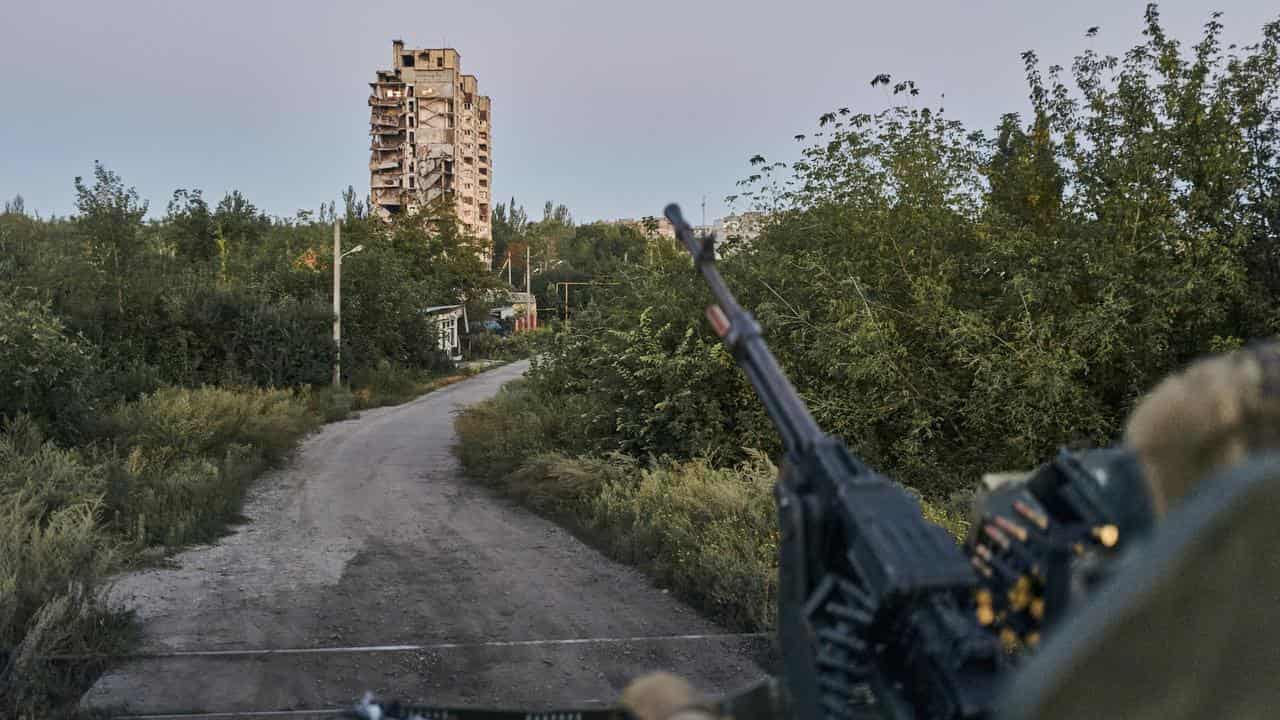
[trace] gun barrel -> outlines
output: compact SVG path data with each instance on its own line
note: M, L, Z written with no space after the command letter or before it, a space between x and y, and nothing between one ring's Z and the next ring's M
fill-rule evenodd
M763 339L760 327L750 313L743 309L727 286L715 265L714 246L711 237L699 243L677 204L669 204L663 213L671 223L678 238L690 252L696 265L708 284L723 317L721 322L713 319L717 333L746 373L783 440L787 452L802 451L812 446L823 434L807 407L781 369Z

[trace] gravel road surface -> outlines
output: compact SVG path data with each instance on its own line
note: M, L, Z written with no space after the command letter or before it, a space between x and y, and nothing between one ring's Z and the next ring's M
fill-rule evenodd
M747 639L621 640L626 638L724 633L633 570L606 559L558 527L462 479L452 451L454 409L488 398L528 367L524 362L504 366L398 406L365 411L356 419L330 424L308 439L291 465L258 481L248 497L244 513L248 521L222 540L177 554L170 566L120 577L112 593L137 611L143 626L143 653L329 648L458 643L466 647L301 654L160 657L132 660L103 676L82 701L85 706L139 715L317 710L348 706L366 690L405 701L540 709L614 702L629 679L650 669L668 669L685 675L701 690L719 694L758 679L767 642ZM504 646L484 642L583 639L605 642Z

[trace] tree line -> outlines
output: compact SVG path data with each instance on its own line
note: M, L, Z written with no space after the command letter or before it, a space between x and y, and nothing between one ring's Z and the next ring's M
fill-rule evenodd
M70 442L83 433L95 407L106 407L167 385L191 387L206 385L294 387L328 382L334 358L332 336L332 225L341 219L346 249L362 243L364 251L344 262L344 369L348 379L387 365L419 369L440 365L435 330L420 314L423 307L477 299L497 283L479 258L474 239L463 236L451 209L442 203L385 224L348 188L342 209L334 202L292 218L270 218L236 190L212 205L199 190L176 189L161 219L146 221L148 204L114 172L96 163L91 178L76 178L76 214L69 218L39 219L26 214L20 197L7 203L0 220L0 326L5 327L4 353L0 353L0 416L27 414L40 418L56 436Z

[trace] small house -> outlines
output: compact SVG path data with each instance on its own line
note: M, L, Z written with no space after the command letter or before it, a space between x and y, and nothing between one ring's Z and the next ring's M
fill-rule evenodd
M452 360L457 361L462 359L461 343L460 339L462 334L469 332L466 313L464 305L457 305L434 306L423 309L423 314L429 322L434 323L437 333L437 348Z

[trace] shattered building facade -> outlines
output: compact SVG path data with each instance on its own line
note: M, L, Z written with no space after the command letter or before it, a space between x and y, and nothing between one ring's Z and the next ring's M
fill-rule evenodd
M491 245L491 194L492 170L490 97L479 94L477 77L461 73L459 52L452 48L408 49L401 40L394 40L392 69L377 71L369 100L371 119L370 197L374 210L385 218L403 212L414 213L440 197L451 198L464 233L481 241L486 261Z

